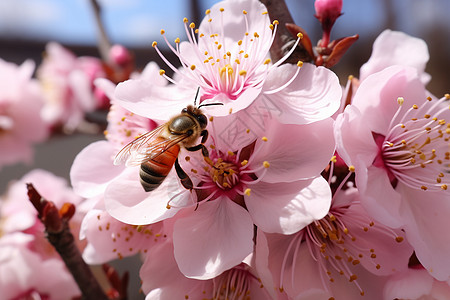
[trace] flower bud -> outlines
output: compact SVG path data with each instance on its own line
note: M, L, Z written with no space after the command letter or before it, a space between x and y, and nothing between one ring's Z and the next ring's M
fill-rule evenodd
M130 53L124 46L116 44L117 45L112 46L109 53L110 59L112 62L120 66L125 66L132 62L133 59L131 54Z
M316 0L314 6L315 6L316 16L322 24L323 23L325 22L333 24L337 18L341 15L342 7L343 3L342 0Z

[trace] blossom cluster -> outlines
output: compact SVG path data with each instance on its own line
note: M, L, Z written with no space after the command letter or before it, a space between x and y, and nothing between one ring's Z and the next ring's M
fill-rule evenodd
M169 75L154 62L120 83L104 74L105 68L74 69L75 58L64 53L58 45L50 44L48 52L62 56L71 76L60 76L60 65L43 67L37 73L42 82L58 82L73 92L51 88L53 98L61 98L66 93L84 100L75 101L70 112L54 102L42 114L73 129L80 121L84 112L94 109L92 97L107 98L110 103L104 140L95 142L83 149L74 160L70 173L73 191L60 192L64 184L52 177L46 198L56 201L61 198L78 205L80 215L73 221L86 245L80 245L85 262L95 265L137 254L143 259L140 276L146 299L442 299L450 297L450 235L447 229L450 210L450 106L450 95L435 97L425 87L432 77L424 71L429 57L426 42L400 32L385 30L375 41L371 57L360 69L359 79L351 75L343 87L334 71L316 62L330 61L324 49L333 50L333 43L320 41L320 58L294 64L286 63L304 37L300 32L284 56L275 62L270 53L280 23L270 19L266 6L256 0L223 0L207 10L200 26L183 19L188 41L169 42L161 29L163 39L179 60L179 68L164 57L157 42L151 44L174 74ZM43 273L49 263L62 263L40 253L44 240L35 216L20 204L7 200L1 205L0 262L7 261L10 268L0 272L0 290L11 284L15 258L38 265ZM61 277L54 278L69 286L62 298L31 278L5 298L21 299L22 295L68 299L79 294L72 282ZM317 17L323 23L327 17L333 19L326 36L341 11L343 1L331 1L328 7L316 1ZM31 89L16 91L32 93L31 71L24 65L17 70ZM25 187L13 185L6 199L22 199ZM43 180L50 175L38 170L20 182ZM0 139L10 119L0 114ZM91 74L88 81L79 82L81 74ZM87 87L86 92L74 92L76 88Z

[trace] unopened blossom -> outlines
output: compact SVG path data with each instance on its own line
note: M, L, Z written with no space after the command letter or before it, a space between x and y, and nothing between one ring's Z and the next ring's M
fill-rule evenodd
M71 52L55 42L47 43L44 59L37 71L37 76L42 86L45 99L45 105L42 115L44 119L55 126L63 125L66 130L73 131L82 121L86 112L93 111L97 105L93 92L93 82L95 78L101 77L105 76L100 59L92 57L77 57Z
M151 249L140 271L140 275L142 282L142 288L146 294L146 300L151 300L156 299L160 300L183 299L210 299L214 300L227 299L232 300L255 299L266 300L273 299L259 277L252 265L252 256L247 257L243 262L212 279L206 280L198 280L185 277L178 269L173 254L173 245L169 239L165 243L161 243Z
M353 99L352 105L347 107L344 114L337 118L336 127L337 151L347 164L355 166L356 183L361 194L361 201L364 206L375 219L389 226L404 229L408 240L412 245L419 260L430 273L439 280L447 280L450 275L450 262L447 258L450 248L450 236L446 230L449 224L448 217L450 210L450 196L448 186L450 182L447 175L449 171L449 128L448 123L450 112L447 102L450 97L447 95L440 99L428 96L417 70L411 67L393 66L371 75L362 82Z
M206 144L209 150L209 158L204 158L200 153L183 151L179 158L181 166L193 182L194 188L192 192L184 188L173 170L156 190L146 193L139 182L139 167L129 167L108 185L105 192L105 207L112 216L125 223L137 225L150 224L176 216L173 235L175 255L179 268L186 276L205 279L214 277L239 263L253 250L253 223L266 232L293 233L326 214L331 198L329 187L323 178L317 176L327 164L333 152L334 143L329 131L332 121L326 120L306 125L284 125L273 122L265 131L266 136L259 136L251 130L242 130L237 137L227 137L231 117L211 119L210 135ZM248 138L249 144L240 143Z
M31 61L26 61L22 65L18 66L12 63L6 62L0 59L0 169L2 166L20 162L31 163L33 156L33 145L46 139L48 135L48 126L46 122L41 119L40 115L43 105L42 92L37 81L32 76L34 69L34 63Z
M0 290L2 299L38 299L61 300L72 299L81 295L77 285L71 275L67 270L61 259L57 258L44 259L37 253L31 250L30 244L34 244L34 236L18 232L5 235L0 238Z
M391 277L384 288L384 299L415 300L441 300L450 298L450 281L439 281L434 278L423 268L412 268Z
M315 15L317 19L318 19L322 26L323 34L322 39L319 44L322 47L327 47L329 43L330 39L330 33L333 26L337 18L342 15L342 10L343 0L316 0L314 4L316 14Z
M319 299L358 299L361 295L373 299L381 299L383 283L387 280L379 276L386 276L406 269L412 251L411 247L407 244L399 231L395 232L384 226L374 222L360 204L356 188L350 188L345 191L338 191L334 198L329 212L324 218L315 221L300 231L290 235L271 234L258 232L256 247L257 269L262 276L262 283L273 282L279 296L287 295L291 299L310 299L313 295ZM267 268L270 272L264 272Z
M282 64L294 50L301 37L300 33L296 42L285 57L276 62L271 62L269 50L273 42L278 24L277 20L271 24L265 6L256 0L246 1L229 0L220 2L206 11L206 15L199 27L184 18L184 22L188 41L183 42L177 37L174 46L166 39L164 29L161 33L167 44L181 62L181 67L177 69L161 54L157 41L152 45L175 74L174 78L169 78L162 69L161 74L169 81L175 84L162 88L145 81L130 80L118 85L115 96L126 109L152 119L168 119L182 107L193 103L195 91L200 87L200 104L219 103L223 104L210 107L209 114L215 116L224 116L247 108L253 104L249 111L254 112L263 107L269 107L277 111L273 116L283 123L292 124L306 124L330 117L338 108L341 91L336 75L328 69L301 62L295 65ZM158 107L153 110L142 110L146 107Z

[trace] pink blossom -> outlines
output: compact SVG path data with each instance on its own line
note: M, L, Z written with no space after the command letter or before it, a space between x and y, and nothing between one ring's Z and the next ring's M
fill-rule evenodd
M327 164L333 152L334 147L333 138L330 134L331 119L305 125L284 125L272 122L265 132L265 136L259 135L257 130L238 131L238 137L226 137L228 129L235 131L230 124L233 117L214 118L210 128L210 136L206 144L209 148L209 158L205 160L198 151L187 153L183 151L180 155L181 166L193 181L195 193L191 193L182 186L173 170L158 188L147 194L140 184L138 167L130 167L109 183L105 192L105 203L107 211L114 217L125 223L139 225L154 223L177 215L174 227L174 239L175 257L182 272L187 276L194 278L211 278L236 265L252 251L253 223L264 231L289 234L297 231L316 219L320 219L328 211L330 200L330 190L327 184L321 177L315 178ZM290 140L289 144L283 144L286 139ZM321 145L313 148L309 145Z
M447 216L450 211L450 196L447 188L450 182L445 174L448 174L448 130L446 121L450 112L446 104L447 96L438 100L431 97L426 97L426 92L416 69L409 67L394 66L368 76L361 84L353 99L353 104L336 120L336 136L338 152L348 165L356 166L356 183L361 193L361 202L375 219L389 226L404 229L408 240L412 245L418 258L432 276L440 280L447 280L450 275L447 256L450 250L450 237L445 230L448 226Z
M432 300L447 299L450 297L450 281L439 281L432 277L426 270L420 268L418 269L409 269L401 273L392 276L389 281L388 281L384 290L384 299Z
M195 92L200 86L201 103L223 103L209 108L209 114L215 116L224 116L244 109L253 104L253 111L260 107L269 105L278 111L272 116L283 123L294 124L306 124L330 117L338 108L341 91L336 75L327 69L300 62L298 65L282 64L295 48L299 40L293 45L290 52L282 59L274 63L270 60L269 50L273 41L278 23L270 24L266 8L258 1L236 1L232 0L218 3L208 10L204 19L197 30L194 24L184 20L188 42L181 42L177 38L174 49L166 39L163 31L161 31L166 42L181 61L182 67L178 70L160 53L156 41L152 44L166 63L175 73L175 78L170 78L162 71L163 76L169 81L177 84L164 87L154 86L151 82L130 80L118 85L115 95L123 107L135 113L153 119L168 119L182 107L193 102Z
M59 258L42 259L40 255L30 250L28 244L34 242L34 236L22 233L13 233L0 237L0 287L2 299L37 299L62 300L71 299L80 295L80 292L75 282L65 267L64 263Z
M31 61L26 61L20 66L0 60L0 162L0 168L4 165L20 162L30 163L32 159L33 151L32 147L35 143L44 141L48 135L48 125L40 118L40 114L43 104L42 93L36 80L31 79L35 64Z
M407 268L412 249L406 242L402 242L401 231L395 232L380 224L374 223L359 203L358 192L354 187L347 190L338 192L333 199L330 210L325 217L312 223L302 230L291 235L268 234L258 231L256 246L256 267L262 278L262 284L273 282L279 296L287 295L291 299L309 299L314 295L322 299L333 297L337 299L355 299L361 295L365 295L371 299L378 299L382 296L380 288L387 279L379 277L392 274Z
M245 261L226 271L214 278L207 280L198 280L185 277L178 269L173 254L173 245L169 239L164 243L159 244L151 249L140 271L140 275L142 280L142 289L147 295L145 300L157 299L166 300L175 299L227 299L234 300L251 298L265 300L273 299L268 292L267 288L262 285L260 280L254 269L251 265L252 261L251 256L247 257Z
M71 52L55 42L52 42L46 45L46 52L43 62L37 70L37 76L43 88L46 103L42 114L43 118L55 126L62 125L69 131L74 130L84 118L84 114L94 110L97 106L93 91L93 82L95 78L101 77L105 76L100 59L92 57L82 57L78 58Z

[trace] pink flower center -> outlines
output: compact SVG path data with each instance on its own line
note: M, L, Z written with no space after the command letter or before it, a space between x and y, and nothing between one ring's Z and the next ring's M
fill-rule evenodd
M413 188L425 190L447 190L450 180L444 175L450 171L449 162L450 158L449 145L450 124L440 117L444 112L448 111L448 105L442 105L447 98L446 96L438 101L433 101L429 98L423 103L421 107L414 105L405 112L400 114L403 102L403 98L398 99L400 106L390 124L388 133L382 143L377 143L380 147L381 156L385 166L391 175L403 183Z

